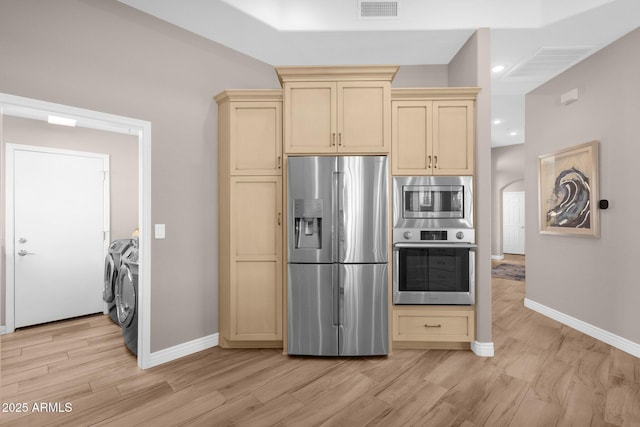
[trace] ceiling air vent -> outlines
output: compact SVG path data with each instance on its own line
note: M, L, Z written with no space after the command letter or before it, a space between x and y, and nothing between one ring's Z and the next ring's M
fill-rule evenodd
M394 18L398 17L398 1L359 1L359 8L360 18Z
M560 73L588 56L596 49L592 46L574 46L570 47L544 47L540 49L533 55L512 68L505 76L505 78L517 80L524 80L537 79Z

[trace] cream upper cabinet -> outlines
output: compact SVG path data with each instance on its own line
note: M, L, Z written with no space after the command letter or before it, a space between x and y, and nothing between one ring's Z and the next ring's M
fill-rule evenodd
M379 67L284 67L276 68L284 89L284 150L286 154L365 153L388 154L390 150L391 132L391 81L398 67L394 66L381 66Z
M393 89L392 94L392 174L397 175L470 175L474 174L475 116L474 107L477 88L444 88L440 89Z
M228 141L225 153L230 175L282 175L282 95L280 90L257 90L253 91L231 90L222 93L215 98L219 105L219 116L224 115L225 119L223 131L228 133L224 136Z

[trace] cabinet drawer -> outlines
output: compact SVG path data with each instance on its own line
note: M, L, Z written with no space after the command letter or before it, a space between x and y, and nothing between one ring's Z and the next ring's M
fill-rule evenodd
M467 342L472 341L474 336L474 326L473 311L461 311L457 308L448 312L445 310L412 310L394 309L393 341L444 341Z

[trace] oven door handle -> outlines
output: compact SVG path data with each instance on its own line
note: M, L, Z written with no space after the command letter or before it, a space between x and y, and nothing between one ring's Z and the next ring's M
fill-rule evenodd
M439 243L441 244L433 243L394 243L394 250L402 249L407 248L411 249L434 248L439 248L468 249L472 251L476 251L478 246L476 244L460 243Z

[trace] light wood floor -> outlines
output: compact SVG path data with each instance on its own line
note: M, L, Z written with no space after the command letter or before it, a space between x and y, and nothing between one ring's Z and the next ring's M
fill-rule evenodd
M274 425L413 426L640 426L640 360L523 307L524 283L493 279L493 305L495 358L480 358L469 351L419 350L397 350L389 358L312 358L286 357L276 350L225 350L217 347L143 372L136 368L135 359L123 347L119 329L104 316L84 318L19 331L1 338L1 400L5 411L9 404L26 403L30 412L34 403L58 403L63 411L65 402L73 405L70 413L0 413L0 424L22 426L54 425L67 426L104 425L134 426L195 425L211 426L224 425L267 426Z

